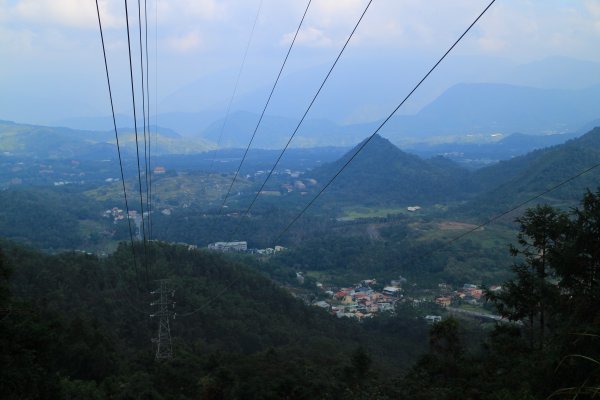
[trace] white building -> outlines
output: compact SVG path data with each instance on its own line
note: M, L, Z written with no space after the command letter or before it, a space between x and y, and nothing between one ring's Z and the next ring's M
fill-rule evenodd
M383 291L383 295L384 294L391 296L396 296L400 294L401 290L400 288L391 286L386 286L388 287L384 287Z
M209 244L208 247L210 250L214 250L224 252L241 252L247 250L247 241L238 241L236 242L217 242Z

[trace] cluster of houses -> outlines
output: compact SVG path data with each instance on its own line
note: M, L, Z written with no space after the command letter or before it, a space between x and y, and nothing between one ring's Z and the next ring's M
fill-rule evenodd
M446 294L435 298L435 303L443 307L448 307L454 305L464 304L477 305L481 305L484 300L484 290L477 285L467 283L460 289L452 291L447 284L439 284L438 286L441 291ZM502 287L498 285L491 285L488 290L491 292L501 291Z
M358 319L369 318L383 312L393 312L397 303L405 303L417 308L425 305L434 303L442 307L459 306L463 304L480 305L484 304L484 290L479 286L468 283L463 285L460 289L454 290L450 285L442 283L438 285L438 289L433 291L426 289L421 296L407 295L403 292L402 285L406 283L406 278L392 281L380 291L373 290L371 286L376 284L376 279L364 280L353 286L345 288L324 287L320 282L315 285L326 294L326 300L314 301L312 305L325 309L340 318L345 317ZM427 315L423 317L426 322L432 324L441 320L441 315ZM501 286L493 285L487 289L493 293L502 290ZM303 280L302 274L297 274L298 281Z
M317 287L324 291L328 298L325 300L314 302L313 305L327 310L339 318L345 317L358 319L369 318L379 313L394 311L396 303L402 298L402 290L397 280L393 285L384 287L382 291L375 291L370 286L376 284L375 279L364 280L354 286L345 288L340 288L336 291L330 290L334 288L325 289L322 284L317 283Z
M260 192L260 195L265 196L279 196L296 191L303 195L307 194L308 189L317 185L317 180L312 178L305 178L301 179L303 172L286 169L282 171L274 171L273 175L287 176L290 180L286 183L281 184L279 188L270 190L265 189ZM270 172L270 170L259 170L254 173L254 177L259 177ZM246 175L247 179L251 177L250 175Z
M117 207L113 207L112 209L109 209L105 211L103 216L106 218L112 218L114 223L118 223L117 222L125 219L125 215L126 215L125 211Z
M112 209L105 210L102 217L108 218L112 218L115 224L119 222L127 219L127 216L136 223L141 222L142 214L135 210L129 210L129 215L123 210L117 207L113 207ZM148 211L144 211L143 215L146 219L150 213Z

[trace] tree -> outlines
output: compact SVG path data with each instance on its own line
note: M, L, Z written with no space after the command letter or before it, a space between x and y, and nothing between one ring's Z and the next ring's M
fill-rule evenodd
M0 308L5 308L9 301L10 296L9 283L9 279L11 274L11 270L8 265L5 259L4 254L0 247Z
M553 252L553 262L560 278L559 284L563 291L563 304L565 314L574 316L581 321L593 322L598 316L597 305L600 298L600 188L595 194L588 190L584 196L580 207L572 211L573 218L566 233L565 240Z
M544 346L544 339L547 326L546 314L548 306L554 303L558 295L557 286L551 281L556 275L549 261L554 250L564 241L565 233L569 225L569 220L566 214L547 205L539 205L534 208L528 210L520 217L515 220L520 225L519 232L517 236L519 247L511 246L510 251L512 256L520 259L511 267L516 277L505 284L502 292L498 294L488 293L488 298L495 302L501 315L513 321L523 321L528 325L531 350L535 347L537 329L537 342L540 349Z

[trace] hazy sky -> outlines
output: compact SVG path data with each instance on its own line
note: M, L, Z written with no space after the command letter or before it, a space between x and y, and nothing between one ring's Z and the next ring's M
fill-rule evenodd
M49 122L68 117L106 115L110 112L94 0L0 0L0 118L29 122ZM260 8L258 21L248 54L247 69L240 82L240 91L248 90L273 80L306 5L306 0L147 0L149 19L150 73L151 89L160 101L191 82L218 76L228 83L220 92L229 95L255 16ZM495 5L457 50L456 57L500 58L516 64L529 62L552 56L562 56L600 62L600 1L518 0L497 0ZM489 2L477 0L374 0L347 53L350 61L384 54L387 58L430 55L432 60L441 54ZM366 5L367 0L313 0L295 49L290 58L288 73L330 63ZM128 113L128 67L124 1L102 0L100 3L118 112ZM133 44L138 45L137 1L129 0ZM134 54L136 78L139 72L139 52Z

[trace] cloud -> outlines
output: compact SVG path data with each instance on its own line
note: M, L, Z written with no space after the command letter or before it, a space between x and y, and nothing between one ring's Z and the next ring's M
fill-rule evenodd
M198 22L199 19L204 21L223 20L228 14L228 9L225 3L214 0L159 0L156 4L158 8L158 17L160 22L165 24L178 23L185 21L193 21Z
M600 34L600 3L596 0L587 0L589 1L585 1L585 5L586 9L591 17L592 19L593 17L592 25L595 30L597 34Z
M198 49L202 46L203 42L201 37L199 33L195 32L189 32L189 33L179 36L168 38L167 41L169 48L181 53L187 53Z
M97 15L94 1L68 0L21 0L7 9L4 2L4 13L22 22L32 22L44 25L50 25L74 28L97 29ZM107 0L101 0L99 4L104 25L108 27L112 27L120 25L111 10L114 6L114 2L110 8Z
M10 51L16 51L21 52L28 51L34 49L32 44L36 35L32 31L27 29L13 30L6 29L0 26L0 53Z
M498 56L511 58L520 62L550 55L560 55L579 58L594 58L596 54L590 54L588 50L594 47L594 42L598 43L598 27L593 25L600 22L600 3L583 1L577 2L563 2L556 0L548 0L547 2L513 1L495 5L478 25L477 30L479 36L476 42L479 50Z
M312 2L303 27L299 33L296 43L308 47L318 47L322 48L337 45L343 42L364 10L368 1L364 0L347 0L343 1L335 0L320 0ZM290 44L294 36L294 32L288 32L281 37L279 44Z
M600 18L600 3L596 0L588 0L586 1L585 2L585 6L588 12L592 14L595 18Z
M312 12L314 18L322 27L327 27L339 25L341 21L347 20L350 18L355 19L354 16L358 16L364 9L367 3L365 0L346 0L342 1L338 0L321 0L315 2L314 8Z
M296 40L296 44L303 45L310 47L330 47L336 43L331 37L327 36L323 30L318 28L314 26L309 26L301 29ZM284 35L284 36L279 43L288 45L292 42L295 32L291 32Z

